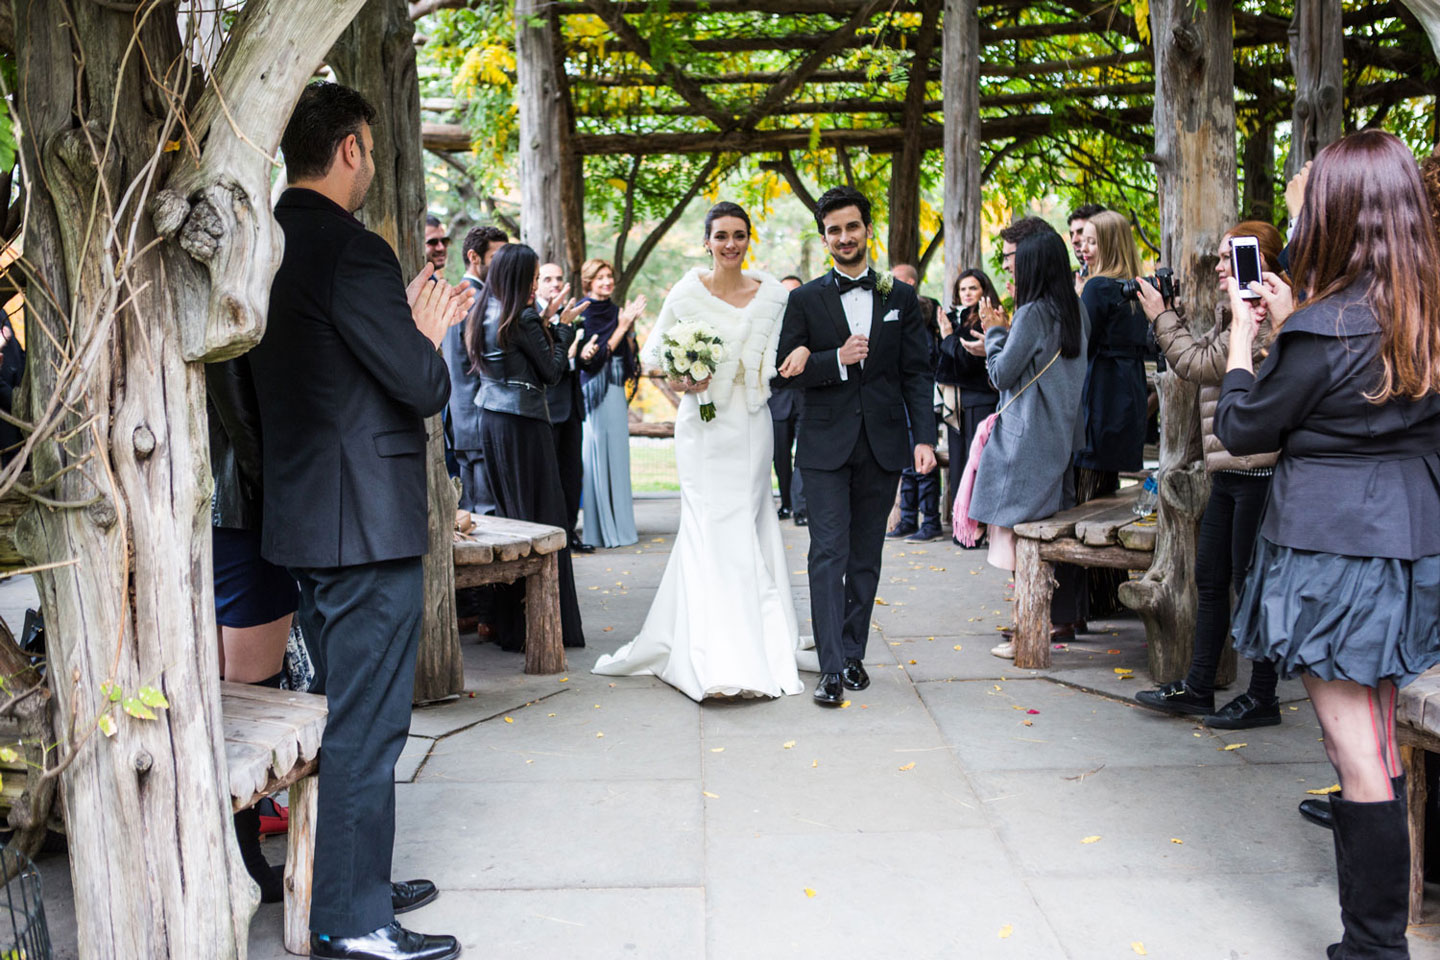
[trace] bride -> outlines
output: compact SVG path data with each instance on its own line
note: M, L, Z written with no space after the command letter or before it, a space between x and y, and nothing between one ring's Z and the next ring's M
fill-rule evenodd
M770 275L741 269L750 241L750 218L738 204L721 201L705 217L705 245L713 260L713 270L691 269L671 290L640 357L647 368L659 368L662 335L677 322L703 320L719 331L727 356L707 382L671 381L671 386L683 395L675 422L675 445L681 495L680 529L656 596L639 635L615 653L600 658L592 672L612 676L656 675L696 701L713 696L773 697L803 693L796 665L798 634L785 550L771 492L773 428L767 404L787 290ZM709 423L702 421L696 394L706 389L717 414ZM781 370L790 374L791 358Z

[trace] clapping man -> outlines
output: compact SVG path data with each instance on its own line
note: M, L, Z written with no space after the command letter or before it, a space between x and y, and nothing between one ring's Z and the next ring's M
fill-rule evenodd
M450 960L461 952L455 937L421 935L402 928L393 916L437 896L430 881L390 882L395 826L394 769L407 735L423 603L422 557L427 551L426 417L441 412L451 388L438 348L444 332L462 318L473 297L465 286L451 290L428 263L407 289L391 246L355 219L373 177L373 109L355 90L321 82L304 90L281 141L290 185L274 210L285 237L284 257L273 281L266 334L249 355L260 410L263 488L262 556L289 569L300 584L299 618L317 670L313 690L326 695L329 712L320 765L313 890L309 919L312 957L357 960Z

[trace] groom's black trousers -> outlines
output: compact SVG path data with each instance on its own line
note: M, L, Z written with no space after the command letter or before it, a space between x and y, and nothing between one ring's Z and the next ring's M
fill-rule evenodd
M395 766L409 731L415 666L423 609L422 557L340 567L291 569L300 584L299 620L317 672L313 692L326 694L329 713L321 750L310 928L315 933L344 937L365 934L392 922L391 867L395 826Z
M864 658L880 571L886 524L895 499L900 472L885 470L875 459L863 425L849 459L835 471L801 467L809 521L810 544L808 562L812 620L820 670L824 673L840 673L846 658Z

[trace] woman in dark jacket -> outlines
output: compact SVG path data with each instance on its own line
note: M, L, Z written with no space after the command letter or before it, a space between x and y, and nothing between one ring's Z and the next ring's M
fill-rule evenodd
M1310 292L1301 309L1291 313L1290 290L1272 273L1251 289L1263 293L1279 332L1258 376L1251 369L1256 322L1232 278L1229 284L1234 323L1214 431L1228 450L1240 456L1281 449L1249 576L1236 607L1235 632L1242 655L1273 660L1284 677L1302 676L1324 734L1324 747L1338 775L1344 798L1330 796L1344 936L1328 955L1337 959L1409 957L1406 936L1409 854L1404 778L1395 737L1396 690L1440 660L1440 279L1435 268L1440 256L1416 162L1399 139L1379 130L1365 130L1327 146L1314 160L1292 245L1291 267L1296 289Z
M486 478L496 506L496 516L566 528L566 511L550 421L546 388L559 382L567 368L568 350L576 335L572 323L580 311L572 309L561 316L561 324L547 325L533 306L539 263L535 250L523 244L508 244L496 253L488 269L486 291L467 317L466 346L472 363L481 373L482 387L476 402L482 406L481 437ZM493 630L502 649L522 651L525 640L524 584L504 585ZM562 635L565 647L585 645L568 544L558 555ZM499 310L486 310L490 300L499 301Z
M949 462L948 490L958 491L973 439L981 423L998 408L999 394L991 383L987 372L984 336L978 313L978 304L983 299L998 305L1000 298L987 274L972 267L961 273L955 281L950 309L939 317L941 339L935 379L944 400ZM985 546L983 537L974 547ZM952 537L957 546L964 546Z

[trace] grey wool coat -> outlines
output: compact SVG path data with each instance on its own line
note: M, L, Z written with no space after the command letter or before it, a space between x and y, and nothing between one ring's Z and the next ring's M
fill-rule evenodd
M1060 329L1049 305L1042 301L1023 305L1016 313L1009 329L993 328L986 333L986 367L993 384L1000 392L1001 412L982 454L973 489L969 516L977 520L1006 527L1046 517L1075 503L1071 466L1074 454L1085 444L1081 402L1087 367L1086 347L1091 323L1081 304L1083 338L1076 358L1059 357L1047 370L1045 366L1059 351Z

